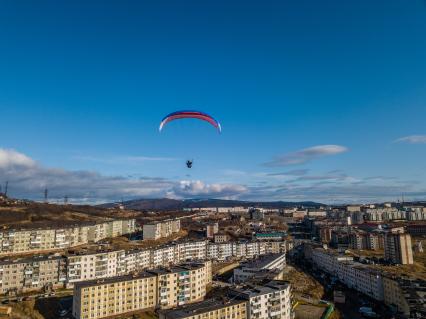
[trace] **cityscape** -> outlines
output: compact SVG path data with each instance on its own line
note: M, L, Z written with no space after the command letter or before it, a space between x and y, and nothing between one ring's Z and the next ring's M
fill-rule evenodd
M422 0L340 1L336 0L196 1L96 1L5 1L0 1L0 271L0 319L421 319L426 318L426 135L426 2Z

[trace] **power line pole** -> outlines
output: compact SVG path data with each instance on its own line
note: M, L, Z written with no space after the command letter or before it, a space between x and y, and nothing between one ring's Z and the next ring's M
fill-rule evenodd
M4 195L7 196L8 188L8 181L6 181L5 188L5 190Z

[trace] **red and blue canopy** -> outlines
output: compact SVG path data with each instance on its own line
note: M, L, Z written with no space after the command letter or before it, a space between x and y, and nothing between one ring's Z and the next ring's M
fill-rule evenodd
M197 111L178 111L170 114L163 118L163 119L160 124L159 130L161 131L166 124L172 121L179 119L191 118L196 119L202 120L207 122L214 126L220 133L221 131L221 127L220 123L211 116L203 112Z

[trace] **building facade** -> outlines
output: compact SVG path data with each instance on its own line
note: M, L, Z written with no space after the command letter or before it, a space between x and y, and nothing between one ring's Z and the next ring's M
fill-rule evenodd
M74 288L73 308L72 312L75 319L96 319L111 316L116 316L146 309L154 308L157 303L157 277L153 274L143 272L136 275L130 275L77 283Z
M180 231L181 225L180 219L170 219L165 221L154 222L143 225L143 239L146 240L159 240L157 239L168 237Z
M398 228L389 231L385 235L384 245L385 253L385 258L393 263L398 264L413 264L413 256L411 238L410 234L404 233L403 228Z
M236 298L248 301L247 302L246 310L248 319L292 319L291 289L289 283L282 281L273 281L261 286L244 286L246 287L231 290L231 295Z

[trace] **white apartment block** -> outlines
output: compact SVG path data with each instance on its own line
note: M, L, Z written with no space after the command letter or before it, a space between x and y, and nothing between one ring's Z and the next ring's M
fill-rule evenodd
M125 251L112 251L110 252L102 252L84 255L75 255L67 257L67 283L68 287L72 287L74 283L78 282L111 277L119 275L118 264L119 264L119 260L118 256Z
M136 271L139 271L150 268L152 264L151 263L151 250L147 249L140 250L136 249L138 250L131 250L126 252L125 263L126 271L124 272L128 273Z
M10 229L0 231L0 255L9 255L30 252L40 252L52 250L56 250L68 248L86 244L92 241L95 242L110 237L120 236L124 234L135 232L135 219L129 219L127 220L116 220L90 225L85 224L76 226L57 228L33 229L24 229L20 230Z
M375 270L374 270L363 264L355 262L343 262L339 263L337 271L337 276L341 282L345 283L345 285L362 293L363 293L376 300L382 301L384 297L383 294L383 279L381 273Z
M377 300L382 301L383 299L383 279L381 273L368 267L369 266L356 262L354 262L352 257L346 256L342 256L333 251L317 248L312 251L312 260L319 268L326 272L339 278L339 280L349 287L365 294Z
M396 208L376 208L372 209L367 209L365 215L368 220L382 222L380 221L399 220L404 220L406 219L405 212L401 211Z
M151 263L152 267L165 267L174 264L178 263L178 259L176 256L175 251L175 247L171 245L169 246L165 246L157 249L153 249L151 252Z
M247 319L292 319L291 288L287 282L281 281L272 281L262 286L248 286L243 288L231 290L231 295L242 299L247 300Z
M212 259L220 261L224 261L233 257L233 244L231 243L209 243L207 247L207 257L208 259Z
M189 242L184 242L176 244L175 247L175 253L177 257L177 259L181 262L189 260L202 260L206 259L206 255L207 241L187 241Z
M349 261L353 261L353 257L341 255L334 251L330 250L325 250L321 248L317 248L312 251L312 259L315 264L321 269L329 273L333 274L337 270L339 262Z

